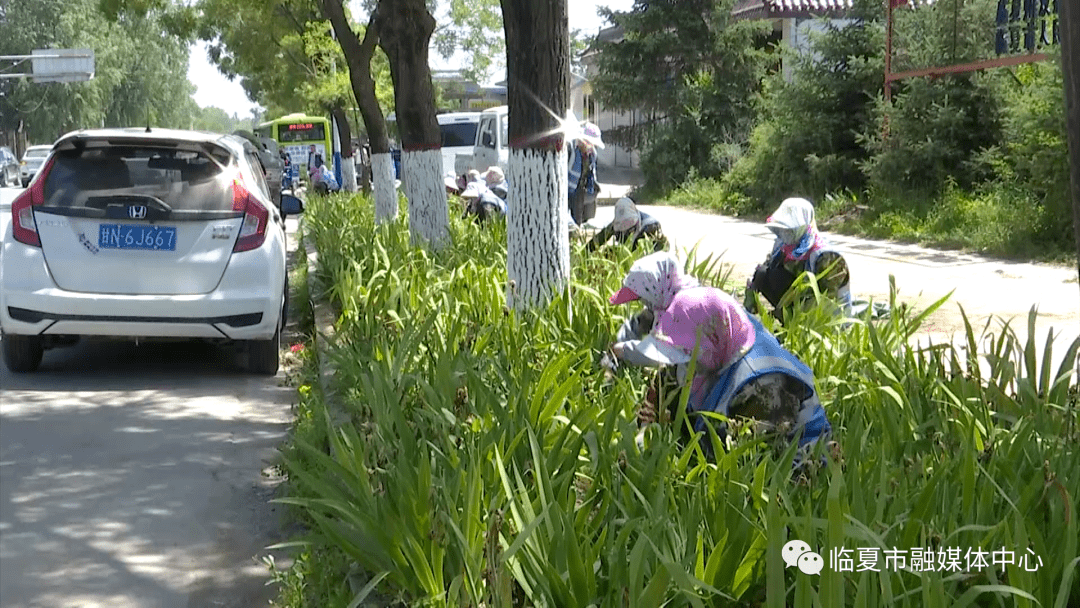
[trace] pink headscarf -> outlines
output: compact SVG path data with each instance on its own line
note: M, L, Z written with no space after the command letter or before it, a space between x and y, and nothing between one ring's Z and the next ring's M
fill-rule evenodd
M695 287L678 292L665 311L661 314L653 331L658 340L678 348L691 354L701 334L697 368L699 372L721 372L749 352L755 341L754 329L744 309L732 296L722 290L710 287Z
M677 293L682 290L698 286L699 282L694 277L683 274L681 263L669 252L657 252L641 258L634 262L623 282L623 287L610 298L610 304L620 304L639 299L650 308L658 312L665 310Z

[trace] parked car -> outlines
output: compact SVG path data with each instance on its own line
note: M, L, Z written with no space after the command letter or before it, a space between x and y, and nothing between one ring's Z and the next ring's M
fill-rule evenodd
M276 374L279 362L279 339L287 308L285 214L303 211L299 199L284 195L281 209L272 201L254 145L241 137L188 131L143 128L81 130L58 139L35 181L11 203L12 222L4 235L0 260L0 342L6 367L15 372L32 372L39 366L45 349L73 343L83 336L131 338L196 338L237 345L250 372Z
M481 112L456 112L436 115L440 126L443 163L443 177L454 178L458 176L455 169L455 162L458 154L471 153L475 144L476 136L481 116Z
M20 183L19 170L19 161L10 148L4 147L0 147L0 187L16 186Z
M436 116L439 125L441 137L441 151L443 159L443 177L453 178L463 174L456 171L456 159L460 154L471 155L475 144L477 131L482 114L481 112L446 112ZM395 179L401 179L401 151L396 141L391 143L391 153L395 168ZM397 135L396 115L392 112L387 118L388 128L391 135Z
M248 131L238 130L232 134L242 137L250 142L256 149L264 172L264 176L271 194L271 198L275 204L280 204L282 189L284 166L284 162L281 157L278 145L273 139L256 135Z
M40 168L52 147L51 145L36 145L28 147L25 152L20 163L20 175L22 187L26 187Z
M485 110L481 113L472 149L456 155L454 163L455 175L463 175L473 169L483 172L489 167L498 165L505 173L507 171L509 155L508 128L508 106L500 106Z

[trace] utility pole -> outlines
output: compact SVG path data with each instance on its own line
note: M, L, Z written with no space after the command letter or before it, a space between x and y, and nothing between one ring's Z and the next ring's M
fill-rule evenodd
M1077 271L1080 278L1080 2L1073 0L1059 0L1057 4L1059 8L1059 17L1066 116L1066 125L1069 159L1074 232L1077 251Z

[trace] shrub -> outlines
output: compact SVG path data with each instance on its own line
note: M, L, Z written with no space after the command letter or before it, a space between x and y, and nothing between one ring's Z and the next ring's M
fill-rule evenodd
M758 210L758 205L750 199L740 194L731 192L720 181L713 179L689 179L667 196L666 200L668 204L696 209L703 209L734 216L752 214Z
M896 95L890 108L882 102L877 107L879 122L866 138L872 156L864 166L870 185L895 199L932 197L942 192L949 179L967 189L991 177L986 166L979 162L981 153L998 142L1001 136L1000 112L992 75L960 75L940 80L914 79L906 83ZM883 136L886 113L888 117L888 135Z
M1016 67L1015 78L1001 78L999 84L1003 101L1002 112L1002 134L1000 143L987 151L984 160L996 172L992 184L1023 191L1030 202L1021 208L1050 219L1038 232L1039 240L1049 240L1067 248L1074 242L1070 222L1059 219L1071 217L1071 202L1069 196L1068 154L1065 131L1064 95L1059 56L1053 62Z
M877 15L880 11L878 2L856 2L855 19L852 23L824 21L824 30L811 35L812 53L785 56L783 60L791 66L789 80L778 74L771 77L765 90L762 112L750 138L748 150L724 179L728 187L758 201L762 208L773 206L793 192L815 199L838 189L861 190L865 181L859 165L868 155L860 136L873 122L873 104L881 89L883 29Z

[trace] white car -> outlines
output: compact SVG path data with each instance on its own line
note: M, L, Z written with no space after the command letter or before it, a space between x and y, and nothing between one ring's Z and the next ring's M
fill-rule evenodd
M441 150L443 165L443 177L452 179L468 171L457 173L455 163L457 157L463 154L471 156L475 143L477 130L481 116L481 112L449 112L436 115L439 126L441 139ZM396 114L392 113L387 116L387 125L393 140L396 138L397 131ZM392 151L396 158L395 177L401 180L400 163L400 149ZM396 144L391 143L392 150L396 148Z
M20 163L20 175L22 187L26 187L44 162L52 148L52 145L36 145L28 147L24 153Z
M302 203L287 195L280 210L272 201L255 147L237 136L162 129L103 129L75 131L59 139L32 182L11 204L11 222L4 235L0 267L0 341L6 366L14 372L34 372L47 348L70 344L85 336L124 338L192 338L240 345L250 372L276 374L279 362L279 343L287 302L285 213L302 213Z

